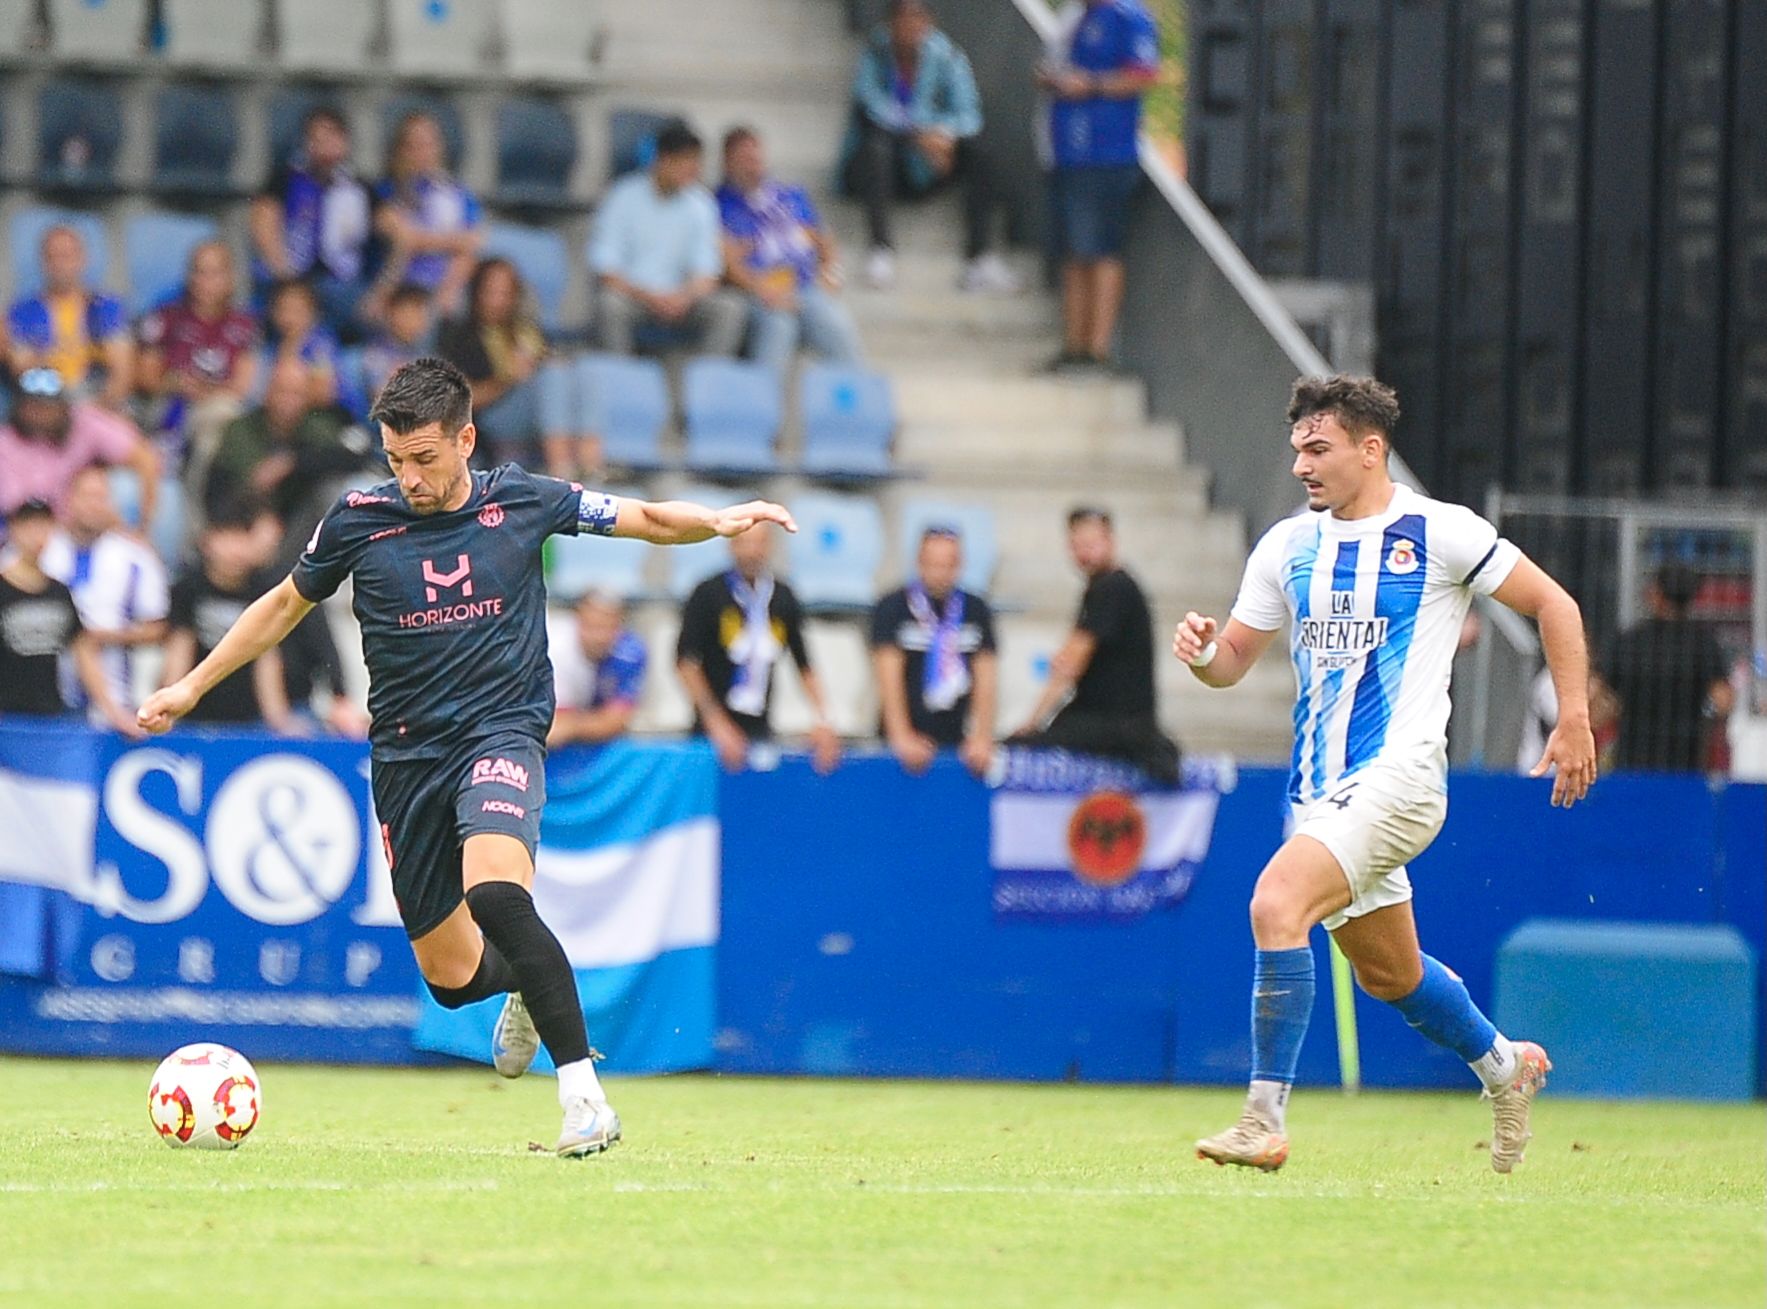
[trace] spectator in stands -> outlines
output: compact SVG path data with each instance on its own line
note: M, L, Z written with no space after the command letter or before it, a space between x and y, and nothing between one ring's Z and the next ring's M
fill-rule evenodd
M140 484L142 522L152 523L158 506L159 458L129 420L92 402L71 402L61 377L54 369L39 367L24 372L14 388L9 423L0 424L0 514L9 514L26 500L40 499L62 509L76 473L94 463L128 467Z
M224 430L208 472L203 503L210 513L243 499L263 501L282 522L287 552L298 550L334 498L345 488L340 484L369 465L369 445L361 429L350 426L336 406L313 404L308 368L297 359L282 358L273 365L262 404L231 422Z
M347 122L336 108L322 105L309 111L303 122L301 151L278 167L250 207L250 230L255 257L254 277L262 294L272 282L295 278L305 279L316 291L324 321L341 337L354 332L358 308L366 290L366 254L371 232L370 193L350 168L351 141Z
M557 710L547 741L549 747L573 743L601 743L626 735L637 706L646 673L648 653L643 640L625 624L624 601L607 593L592 590L579 600L569 622L549 624L549 651L554 671Z
M842 285L834 239L805 190L769 178L762 143L752 128L736 127L725 135L723 150L724 180L716 194L723 228L724 264L728 280L749 297L749 356L782 374L789 368L801 338L811 353L841 363L860 363L861 349L857 326L849 309L835 296Z
M37 368L50 368L59 373L73 397L94 400L115 411L125 410L134 385L135 351L126 314L120 300L87 286L87 251L78 231L60 224L47 230L41 242L43 290L15 302L8 313L6 363L15 377Z
M248 502L237 502L213 512L199 537L199 560L170 589L170 626L161 685L174 683L211 652L265 587L257 572L258 548L255 530L260 508ZM263 724L281 733L295 730L284 683L281 652L275 647L219 682L188 716L187 721L199 724Z
M384 296L402 281L413 282L432 292L439 313L457 313L482 242L481 213L477 199L447 172L446 145L440 124L430 114L415 112L402 119L394 133L387 178L376 187L375 231L383 246L382 264L366 311L376 320L384 311Z
M1057 254L1062 260L1064 345L1049 370L1061 372L1112 368L1115 327L1125 288L1124 250L1130 201L1140 178L1137 145L1142 97L1159 75L1159 46L1155 24L1139 0L1086 0L1065 7L1050 58L1036 71L1037 83L1050 97L1051 196Z
M895 252L890 209L898 193L916 199L960 180L964 188L965 264L959 286L968 291L1016 291L1018 281L989 247L995 200L989 161L979 141L983 123L979 92L966 54L936 26L925 0L891 0L886 21L871 34L862 53L853 84L852 122L843 148L840 172L844 191L865 204L871 249L864 270L868 284L879 289L894 284Z
M70 590L43 570L40 563L53 529L53 510L46 501L33 498L14 508L7 521L7 557L0 571L0 719L18 715L60 717L75 708L63 699L61 671L63 657L71 659L79 683L106 723L132 736L143 735L133 718L112 699L99 658L99 647L84 631Z
M675 120L658 132L655 157L649 170L633 173L613 184L596 215L588 253L589 264L598 281L597 330L603 349L630 355L642 335L659 344L686 345L704 355L734 356L741 345L748 310L739 294L718 289L723 267L717 204L700 181L703 146L687 123Z
M569 383L558 363L547 360L547 344L523 282L512 262L497 256L478 263L468 287L466 314L442 325L437 338L437 354L459 367L471 383L474 420L494 462L513 460L530 465L539 447L545 418L563 421L554 411L569 410L544 392ZM544 431L549 442L570 441L567 432Z
M60 514L62 529L52 536L42 555L42 569L71 590L85 631L100 648L100 658L112 702L128 714L141 703L135 692L136 649L159 645L166 633L168 593L166 569L151 547L135 535L121 529L105 469L92 464L73 475ZM95 720L104 712L93 704Z
M1735 692L1728 679L1728 664L1709 626L1689 617L1701 580L1693 568L1677 563L1664 566L1652 579L1645 598L1651 615L1617 637L1604 673L1620 703L1618 766L1629 770L1704 771L1708 768L1708 740L1711 729L1722 724L1734 707Z
M1178 778L1179 751L1157 724L1151 612L1140 586L1118 564L1113 524L1107 511L1083 506L1072 511L1068 519L1070 553L1087 580L1075 628L1052 660L1045 689L1029 721L1010 739L1016 743L1054 747L1126 760L1161 782Z
M256 319L234 303L238 285L232 250L219 240L200 244L190 256L185 291L180 298L149 314L142 322L138 384L148 401L163 450L183 473L190 500L199 503L208 464L223 427L242 412L256 382L260 336Z
M312 284L296 279L287 279L274 284L269 292L266 310L266 326L272 361L276 363L292 363L302 369L306 378L308 402L316 406L328 406L339 403L338 337L322 320L319 298Z
M1517 756L1517 772L1530 774L1544 754L1546 744L1558 722L1558 699L1550 668L1543 664L1530 686ZM1619 729L1619 701L1603 676L1592 667L1588 680L1590 727L1596 743L1598 769L1610 772L1615 766ZM1586 633L1585 640L1593 667L1601 664L1593 636Z
M979 776L985 774L994 754L994 722L997 699L997 656L992 612L984 598L959 588L963 548L955 530L935 525L921 536L915 581L882 597L872 612L870 640L879 688L883 736L891 751L909 773L924 772L940 747L956 747L964 763Z
M804 633L802 606L789 586L775 577L769 565L771 538L763 525L730 540L731 570L708 578L693 591L684 608L677 650L678 670L695 710L695 732L709 737L723 766L734 771L744 766L752 742L771 740L770 706L774 666L783 653L791 654L816 717L811 737L813 759L819 771L830 772L839 760L840 745L829 719L820 682L810 664Z
M366 418L367 406L396 369L424 355L429 348L434 329L433 301L429 291L416 283L404 282L394 288L387 298L380 331L364 349L362 356L362 408L353 411L361 418Z

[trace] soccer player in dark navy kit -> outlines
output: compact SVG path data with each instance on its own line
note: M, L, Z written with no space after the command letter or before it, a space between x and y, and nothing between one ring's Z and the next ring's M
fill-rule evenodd
M758 501L722 510L613 497L508 465L478 473L468 466L476 444L468 382L452 364L423 358L394 372L369 415L378 425L393 481L343 495L326 514L288 578L250 606L212 652L183 678L153 695L138 713L142 728L165 732L226 676L280 642L308 612L351 575L370 683L372 788L396 895L423 977L438 1002L451 1008L509 992L493 1041L496 1070L510 1078L525 1072L542 1040L556 1063L564 1122L556 1152L568 1158L601 1152L618 1140L621 1128L595 1074L573 973L562 947L535 912L530 890L544 794L544 742L554 711L553 676L547 656L541 543L553 533L635 537L662 545L736 536L760 522L797 530L781 506Z

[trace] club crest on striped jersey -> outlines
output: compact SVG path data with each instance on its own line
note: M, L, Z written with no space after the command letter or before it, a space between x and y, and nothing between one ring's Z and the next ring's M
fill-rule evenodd
M1415 544L1407 539L1400 538L1393 540L1386 560L1386 571L1393 575L1402 576L1412 573L1417 569L1419 562Z

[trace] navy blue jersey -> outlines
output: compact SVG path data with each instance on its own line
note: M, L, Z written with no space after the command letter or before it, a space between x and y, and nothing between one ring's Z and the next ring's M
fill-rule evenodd
M554 713L553 677L547 654L542 544L552 533L611 535L618 509L613 497L506 465L473 475L472 493L460 510L424 515L411 510L393 481L342 495L327 513L292 571L293 584L303 597L315 603L333 594L347 575L354 578L353 609L361 628L370 684L371 741L376 759L435 758L474 738L513 730L543 741Z

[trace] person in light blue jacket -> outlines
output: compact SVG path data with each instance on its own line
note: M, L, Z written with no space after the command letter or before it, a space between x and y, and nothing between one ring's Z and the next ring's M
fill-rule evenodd
M886 21L868 39L854 78L852 119L842 154L841 181L845 193L861 200L866 207L871 249L865 268L866 280L876 288L891 285L896 271L890 216L891 204L899 194L916 198L961 180L963 186L965 218L965 268L959 285L971 291L1011 291L1018 281L989 249L995 198L987 157L979 146L983 122L979 93L969 61L960 48L937 27L924 0L891 0Z

